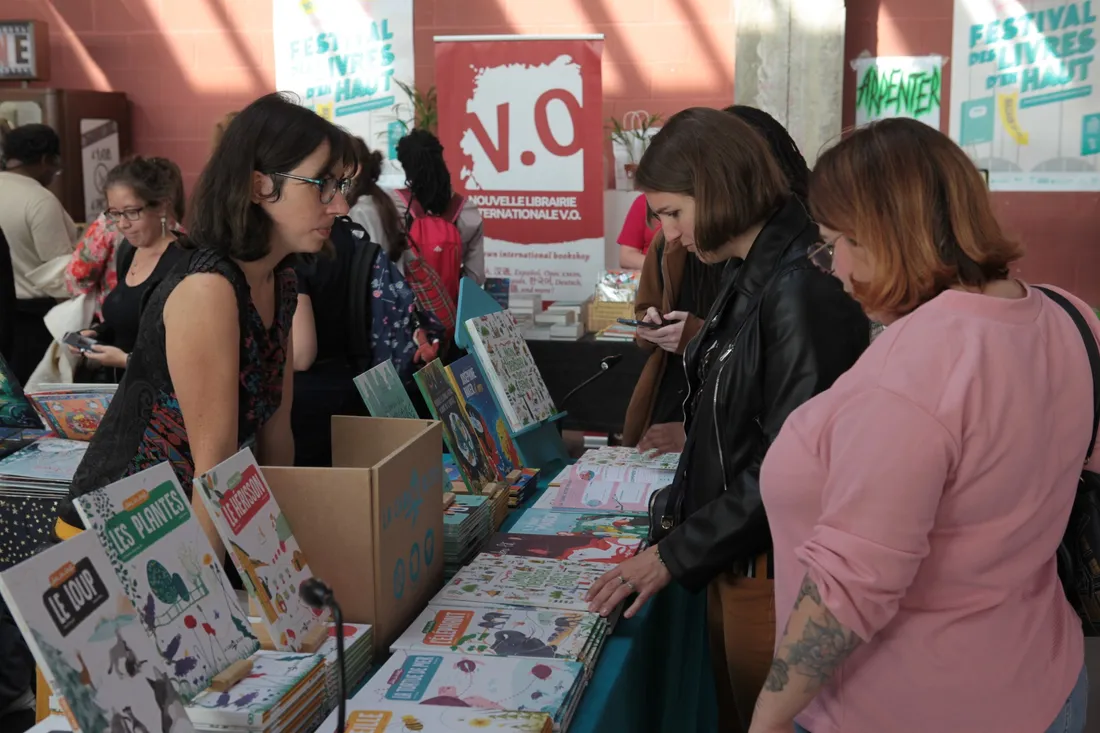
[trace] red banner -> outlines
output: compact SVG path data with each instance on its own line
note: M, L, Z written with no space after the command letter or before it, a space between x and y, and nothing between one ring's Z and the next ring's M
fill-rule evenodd
M455 189L473 198L484 220L487 276L509 278L514 293L539 293L552 300L581 300L591 295L604 260L601 39L558 39L516 36L463 39L437 38L435 47L440 136Z

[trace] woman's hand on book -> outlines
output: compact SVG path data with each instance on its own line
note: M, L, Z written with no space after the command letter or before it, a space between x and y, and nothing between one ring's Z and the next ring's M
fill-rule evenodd
M617 606L635 592L638 596L624 614L626 618L630 618L636 614L652 596L669 584L673 578L658 556L656 547L650 547L638 555L621 563L601 576L588 592L586 599L589 603L589 611L598 613L605 617L609 616Z
M686 434L683 422L663 423L651 425L637 445L638 451L647 455L658 456L664 454L681 452L686 442Z

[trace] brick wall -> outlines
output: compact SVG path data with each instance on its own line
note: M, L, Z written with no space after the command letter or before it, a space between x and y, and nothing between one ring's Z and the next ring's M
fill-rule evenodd
M1100 215L1100 193L994 193L993 198L996 212L1006 231L1027 245L1027 254L1021 264L1019 275L1028 281L1050 283L1070 289L1094 305L1100 305L1100 247L1096 246ZM847 0L846 60L854 59L865 50L874 56L939 54L949 58L943 78L942 129L947 132L950 97L950 69L952 64L953 0ZM846 66L844 90L844 126L854 124L855 94L855 72Z
M137 152L167 156L179 163L190 188L208 157L212 125L225 113L274 88L271 0L3 0L0 16L47 20L51 28L52 87L125 91L133 105L134 142ZM602 32L606 35L604 74L605 117L639 109L669 114L691 104L723 106L732 102L733 72L733 0L430 0L414 0L418 86L427 87L434 74L432 36L442 34Z

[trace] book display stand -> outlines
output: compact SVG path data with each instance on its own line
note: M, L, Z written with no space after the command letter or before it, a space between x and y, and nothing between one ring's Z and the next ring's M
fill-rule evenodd
M538 467L544 476L554 476L570 462L562 437L555 423L567 414L563 411L559 411L550 417L515 431L505 422L507 428L516 446L524 466ZM493 367L473 345L465 324L468 320L504 310L497 301L471 279L465 277L461 279L457 312L456 343L476 358L483 373L493 372ZM489 390L500 411L504 415L504 407L494 390Z

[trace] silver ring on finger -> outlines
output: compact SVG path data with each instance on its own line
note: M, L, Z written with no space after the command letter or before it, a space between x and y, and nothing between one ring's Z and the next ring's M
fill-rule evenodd
M637 589L634 584L630 581L626 580L623 584L630 588L632 592L637 593Z
M618 578L620 585L629 585L630 583L631 582L626 579L622 575L618 576Z

